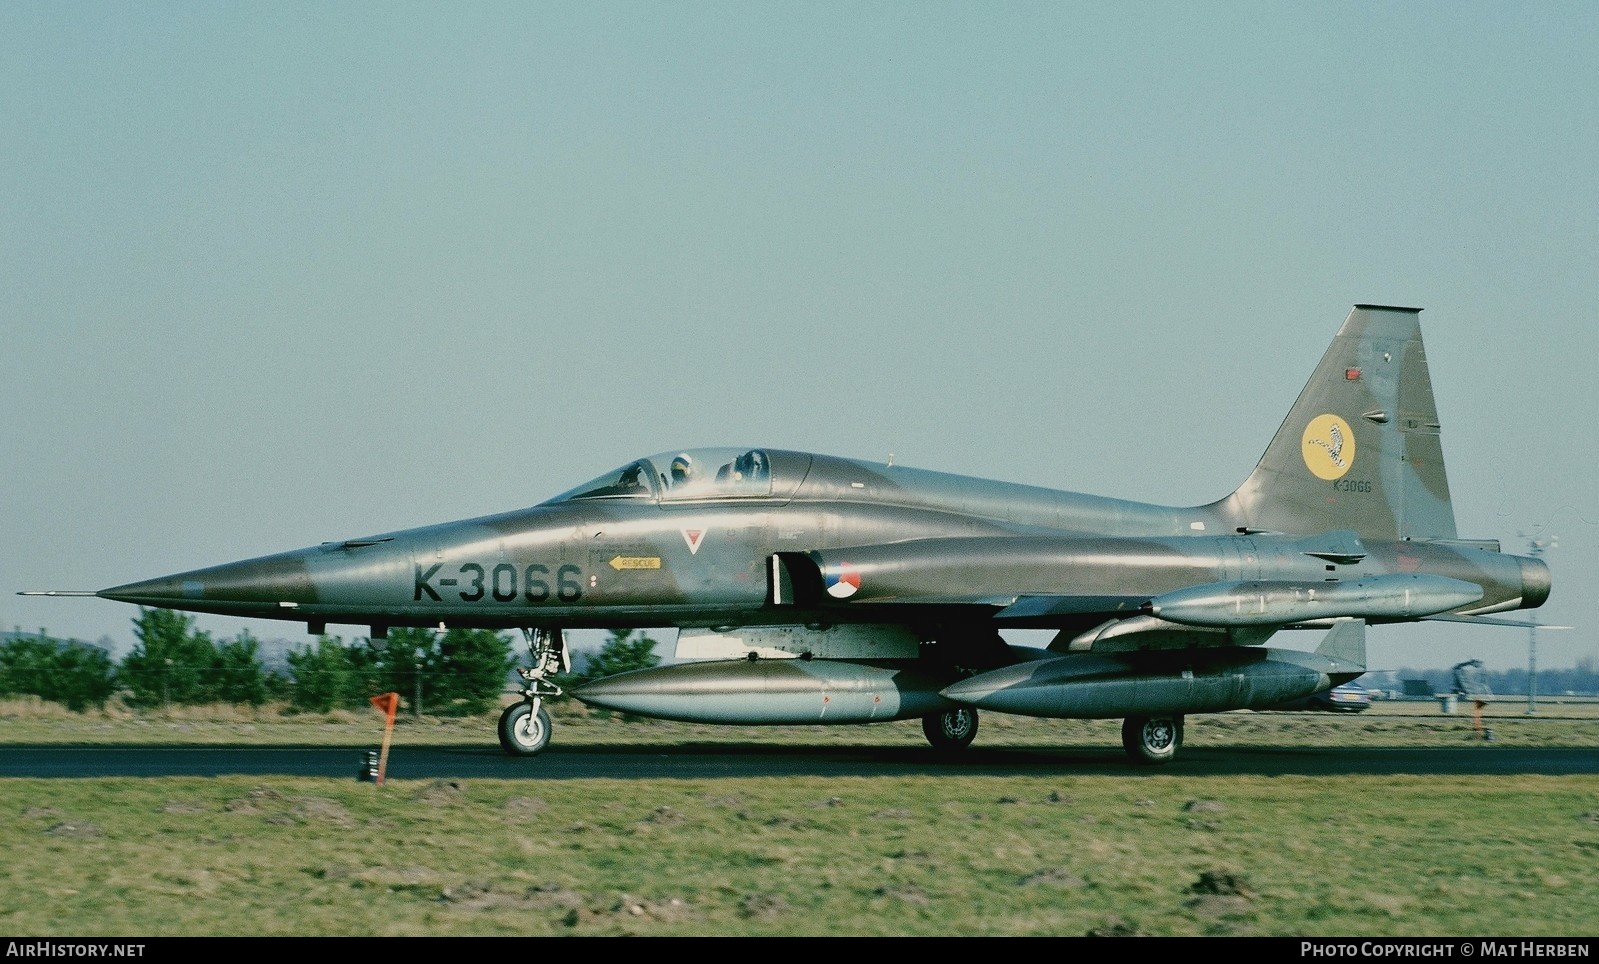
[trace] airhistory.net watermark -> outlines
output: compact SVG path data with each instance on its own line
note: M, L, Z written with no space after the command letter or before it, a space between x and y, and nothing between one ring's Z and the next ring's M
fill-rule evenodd
M29 957L52 958L61 957L88 958L143 957L146 944L98 944L71 942L33 941L10 941L6 943L5 957Z

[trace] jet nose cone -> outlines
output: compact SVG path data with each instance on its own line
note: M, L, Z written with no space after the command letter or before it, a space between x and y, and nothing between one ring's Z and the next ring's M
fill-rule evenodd
M179 576L168 576L121 585L98 591L97 596L115 601L151 605L163 605L163 601L170 601L174 604L186 599L204 599L203 584L196 580L189 580Z
M99 591L96 595L103 598L153 607L225 612L247 612L288 603L309 603L317 600L302 552L293 552L232 563L121 585Z

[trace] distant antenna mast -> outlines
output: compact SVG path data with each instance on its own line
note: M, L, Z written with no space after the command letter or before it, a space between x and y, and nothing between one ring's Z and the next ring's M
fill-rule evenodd
M1537 715L1537 676L1536 649L1538 624L1536 610L1530 613L1528 661L1528 691L1526 715ZM1541 557L1544 551L1558 546L1558 538L1553 535L1528 537L1526 533L1517 533L1529 541L1529 553L1535 557Z

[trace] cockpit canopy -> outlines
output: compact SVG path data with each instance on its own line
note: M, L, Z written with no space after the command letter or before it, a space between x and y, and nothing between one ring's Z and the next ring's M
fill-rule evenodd
M547 504L590 499L640 499L670 501L685 501L740 497L770 497L773 492L772 460L765 449L702 448L658 454L631 462L552 498Z

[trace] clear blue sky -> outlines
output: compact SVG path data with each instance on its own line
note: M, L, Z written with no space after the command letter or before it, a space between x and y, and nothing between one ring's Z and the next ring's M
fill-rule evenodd
M1599 4L1583 2L1231 3L178 3L13 1L1 4L0 365L6 481L0 485L0 625L130 645L133 607L95 599L23 599L17 589L93 589L284 549L530 505L636 455L724 442L802 448L1168 504L1218 499L1247 475L1352 303L1421 306L1460 533L1524 551L1530 535L1553 535L1554 595L1539 617L1576 628L1538 634L1540 669L1599 657L1593 602L1599 598ZM1444 667L1473 656L1495 671L1527 665L1527 632L1431 624L1373 629L1373 667ZM307 639L300 625L201 617L213 634Z

